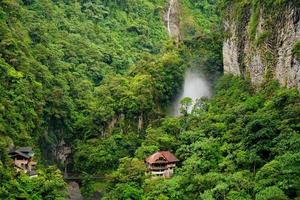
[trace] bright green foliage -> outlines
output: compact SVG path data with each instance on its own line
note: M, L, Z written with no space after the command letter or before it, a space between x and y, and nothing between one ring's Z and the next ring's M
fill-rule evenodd
M251 39L253 40L255 38L258 24L259 22L260 11L261 7L260 5L260 1L253 1L252 4L252 11L251 18L250 18L248 31Z
M139 129L141 133L149 122L160 115L160 110L168 104L176 93L181 84L186 66L181 55L169 37L162 21L166 0L111 1L106 0L86 1L56 0L5 0L0 2L0 121L0 137L7 136L10 144L18 146L33 146L37 155L36 159L42 163L46 162L53 163L56 146L62 138L69 144L74 146L74 169L81 172L98 173L103 170L114 169L118 166L118 159L135 154L140 135L130 133ZM3 169L8 176L7 181L16 177L12 171L7 172ZM6 159L2 163L4 167L9 160L1 151L1 158ZM40 185L36 188L53 186L45 186L41 175ZM118 133L112 137L100 137L112 133ZM142 123L142 127L136 127L140 118ZM81 158L86 162L78 162ZM8 183L1 180L1 184ZM99 145L94 150L94 145ZM38 168L43 169L43 164ZM24 195L32 195L25 192ZM53 188L54 194L57 189Z
M265 93L272 84L265 86L264 90L254 93L246 82L226 75L217 85L217 95L207 102L209 110L188 116L189 124L186 132L181 133L182 143L176 152L183 162L183 166L178 173L183 179L184 188L189 188L184 193L191 199L203 198L208 199L234 199L236 195L243 199L252 199L253 195L257 193L257 198L264 199L281 199L294 198L300 196L298 156L300 148L296 141L300 139L299 130L300 97L297 91L285 89L273 89L272 93Z
M299 161L300 145L299 147L300 98L299 91L279 88L274 82L267 83L263 88L254 91L248 82L239 78L227 75L221 78L216 85L216 95L211 99L206 101L198 107L196 106L191 114L182 116L178 118L168 118L161 120L159 124L154 125L147 130L145 138L142 142L142 146L138 148L136 155L140 159L149 155L157 149L174 151L182 163L175 171L175 176L171 179L145 179L143 185L140 180L132 181L130 174L127 170L122 170L130 181L131 188L134 184L135 191L142 191L140 199L204 199L229 199L233 200L268 199L294 199L300 196ZM110 183L118 187L124 183L123 179L115 179ZM121 170L125 165L120 163ZM132 168L129 164L128 170Z
M276 187L272 186L272 187L267 188L259 193L257 194L256 199L259 200L288 200L288 198L284 193L283 191Z
M183 71L182 64L176 50L168 54L162 54L169 51L165 46L169 40L161 19L164 1L111 2L107 1L52 1L48 0L36 1L2 1L0 5L1 20L0 33L1 41L0 46L1 56L0 60L1 82L0 90L2 94L0 100L1 110L0 131L13 138L17 145L31 145L27 141L32 141L42 140L42 146L49 150L53 148L53 143L62 138L69 139L83 135L87 137L104 133L109 120L121 113L131 119L140 114L149 113L160 100L165 103L172 98L180 84ZM153 73L148 68L152 66L147 66L147 72L138 72L133 75L119 75L127 73L129 67L141 60L145 61L144 57L150 57L153 61L160 59L153 64ZM111 94L106 94L107 90L122 82L122 86ZM154 91L161 91L157 99L153 99ZM161 80L155 87L151 87L156 78ZM168 77L159 77L164 71L168 73Z
M144 164L144 162L135 158L131 158L125 157L120 160L120 163L118 168L112 175L115 182L121 183L134 182L140 185L142 184L145 178L145 173L146 167Z
M170 199L175 200L179 200L184 199L184 195L181 191L181 186L182 188L181 181L182 181L181 177L175 177L169 180L167 179L164 180L160 179L149 179L145 181L144 192L144 198L147 200L155 200L157 199L166 200Z
M135 158L131 158L125 157L120 160L120 164L118 168L112 175L111 179L112 185L111 184L112 187L108 189L110 192L106 194L105 198L103 199L137 199L141 199L142 197L143 192L140 187L145 179L145 174L146 168L143 161L139 160Z
M134 183L126 182L128 183L122 184L117 184L114 189L103 198L105 200L120 200L138 199L136 200L142 199L143 191L139 189L136 188Z
M66 194L65 189L66 189L66 185L62 178L61 172L55 167L39 168L38 173L38 177L30 177L23 173L16 173L15 169L12 166L12 161L8 157L7 146L7 141L0 137L0 180L1 178L0 187L0 199L40 199L38 200L46 199L53 199L62 200L66 198Z
M181 103L180 112L185 115L187 115L190 108L192 104L192 99L188 97L183 98L180 102Z
M296 41L293 47L293 51L292 49L293 53L297 59L300 59L300 40Z
M264 4L269 15L277 8L299 1L276 0L260 1L254 0L232 1L227 0L219 1L207 0L201 1L181 0L181 25L182 43L174 45L168 36L162 21L167 2L163 0L92 0L75 1L71 0L2 0L0 4L0 137L0 199L66 199L65 186L60 172L54 167L44 168L44 161L51 162L56 145L62 138L72 146L72 162L68 167L84 176L82 183L82 191L87 198L100 191L104 199L184 200L189 199L248 200L295 199L300 197L299 163L300 145L300 97L298 91L279 88L277 83L271 81L255 91L248 81L232 76L223 76L215 86L215 96L210 100L202 99L197 102L191 113L187 112L191 104L190 99L183 99L183 115L177 118L165 117L163 111L176 94L182 83L184 71L190 65L200 68L214 81L222 72L222 49L223 33L217 5L224 11L231 5L239 27L243 26L244 14L252 9L248 30L252 39L256 39L257 45L266 41L271 33L267 31L256 37L260 7ZM40 163L38 177L32 178L15 172L8 156L7 149L13 142L17 145L30 145L35 147ZM181 160L172 179L151 179L146 175L143 159L159 150L170 150ZM296 42L293 52L297 58L299 46ZM92 176L104 178L95 181Z
M181 17L180 30L183 38L183 42L186 46L186 51L190 53L190 55L192 62L191 64L196 67L200 67L207 77L213 82L220 76L223 70L222 60L223 26L221 22L219 14L217 11L217 1L205 0L201 1L191 0L181 0Z
M125 135L121 134L116 134L110 137L99 139L92 139L82 142L78 140L75 151L74 162L75 169L81 172L94 173L98 174L103 172L103 171L112 169L116 167L120 158L125 157L129 155L133 155L139 141L138 135L134 134L129 134Z
M39 176L35 178L29 178L28 175L22 174L24 175L19 175L18 179L13 179L14 174L10 174L8 178L12 180L5 183L4 187L0 188L0 197L3 199L46 199L44 198L62 200L66 198L67 195L65 191L66 187L65 182L63 181L59 170L55 171L54 172L54 168L49 168L45 170L49 171L47 172L39 171ZM3 171L3 168L0 169ZM5 179L1 179L5 181Z

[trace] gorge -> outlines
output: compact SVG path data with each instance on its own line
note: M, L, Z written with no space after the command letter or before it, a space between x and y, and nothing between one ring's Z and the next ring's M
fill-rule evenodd
M0 6L0 199L57 200L73 199L102 200L261 200L298 200L300 196L300 125L299 63L300 53L299 32L299 0L245 0L241 1L223 0L67 0L2 0ZM172 178L150 178L144 159L156 152L169 152L177 158ZM10 151L19 147L34 148L34 159L38 164L35 176L31 177L15 168ZM191 106L190 100L199 100ZM164 162L163 158L154 163Z

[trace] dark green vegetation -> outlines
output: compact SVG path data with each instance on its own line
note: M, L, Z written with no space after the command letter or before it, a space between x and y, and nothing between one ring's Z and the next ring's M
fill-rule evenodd
M77 151L83 145L89 145L91 137L99 143L105 143L106 138L101 136L108 135L112 132L123 134L138 130L138 118L145 125L140 128L141 132L150 120L161 115L161 110L172 98L180 87L185 66L181 55L167 35L162 19L166 2L162 0L112 1L102 0L95 1L37 0L5 0L0 2L0 93L0 121L1 155L7 155L5 149L13 143L17 146L33 146L40 164L41 176L37 179L28 180L22 176L14 180L15 174L9 160L1 156L0 186L1 190L0 199L16 198L16 196L56 199L52 193L62 196L58 191L62 191L64 187L61 176L57 176L57 181L54 177L51 183L40 181L50 173L58 173L51 168L44 168L44 164L54 164L56 146L62 138ZM107 155L107 160L111 160L116 167L119 158L127 155L127 151L111 149L112 159ZM75 152L75 160L74 169L86 171L90 169L75 161L81 154ZM109 140L118 140L117 135L113 135ZM114 119L118 122L113 126ZM129 148L124 145L124 150Z
M1 1L1 86L1 132L14 139L17 145L27 144L30 138L33 144L39 140L51 143L60 137L71 138L89 137L89 134L102 135L109 121L119 114L124 114L126 118L133 118L154 109L154 103L165 104L171 99L180 83L183 67L182 62L173 46L168 43L167 36L161 20L164 5L163 1L138 1L134 3L110 3L110 1L99 1L95 3L88 1L77 3L73 1L15 1ZM165 72L169 76L162 76ZM141 87L147 85L151 87Z
M296 58L299 59L300 59L300 40L297 40L294 45L292 51Z
M121 163L109 182L109 192L104 199L165 199L179 200L190 199L199 199L208 200L212 199L247 200L255 199L260 200L278 200L299 199L300 195L300 109L300 96L297 90L281 89L276 82L270 82L261 89L254 91L248 82L231 76L226 76L219 80L216 86L216 96L210 100L203 100L196 105L191 114L177 118L164 118L158 124L147 129L147 135L141 146L136 150L135 157L142 158L157 149L171 149L182 162L182 166L176 170L176 175L171 179L160 179L150 180L143 176L143 165L139 164L137 160L128 158L122 159Z
M7 144L11 144L12 142L8 137L2 136L0 138L0 199L53 199L64 200L66 195L65 186L66 188L66 183L63 181L61 173L56 167L40 168L38 171L39 177L30 178L27 174L21 173L17 173L12 163L11 158L8 157L8 148Z
M11 160L8 156L7 147L4 142L4 138L0 138L0 181L0 198L3 199L47 199L64 200L66 196L66 190L65 192L66 183L63 181L61 173L56 167L49 167L44 169L40 169L37 171L39 175L38 177L30 178L27 174L21 173L16 173L16 172L11 163Z
M2 0L0 4L0 142L0 199L66 199L66 185L56 167L45 167L50 164L55 165L54 151L61 138L72 147L73 152L69 169L83 177L81 191L87 199L96 192L105 199L175 199L233 199L256 199L260 200L295 199L300 195L300 149L299 132L300 100L298 91L279 88L274 82L267 83L263 89L254 90L247 81L228 76L223 77L216 86L216 96L210 100L200 100L191 114L185 112L190 104L190 99L183 99L182 117L176 118L165 117L164 110L180 88L185 68L190 65L199 66L212 80L216 80L222 72L222 59L221 54L223 35L216 2L212 0L203 1L181 0L181 22L182 42L177 46L168 36L162 20L168 2L164 0L80 0ZM182 161L174 177L168 180L153 180L145 175L144 158L157 150L171 150ZM37 153L39 177L32 178L16 173L7 155L8 147L13 143L17 146L31 145ZM104 177L98 181L92 177ZM297 44L294 51L297 56ZM222 9L222 0L219 5Z
M223 71L222 58L223 26L221 23L221 19L217 11L217 6L216 1L205 0L201 1L193 0L180 0L182 6L181 11L181 21L180 28L184 44L187 48L188 52L190 53L193 61L192 65L201 66L202 71L203 71L208 79L213 82L221 75Z

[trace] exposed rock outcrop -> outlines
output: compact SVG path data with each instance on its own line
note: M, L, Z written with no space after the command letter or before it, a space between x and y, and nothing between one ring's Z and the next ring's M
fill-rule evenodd
M292 50L294 45L300 38L300 8L292 4L288 4L277 11L275 16L272 16L262 4L259 8L256 25L251 24L251 15L255 14L253 7L249 6L244 10L242 19L237 19L232 13L233 6L228 10L228 14L224 22L225 30L227 37L224 42L223 49L223 53L224 69L225 73L231 73L237 75L241 75L250 78L252 83L258 85L268 78L276 78L282 86L295 87L300 91L300 60L294 56ZM251 26L256 28L254 30L254 35L251 36L250 30Z
M233 36L227 39L226 39L223 45L223 55L224 71L227 72L231 73L235 75L239 75L241 74L238 61L238 43L236 33L236 27L234 21L228 22L230 21L226 21L225 24L225 28L226 30L231 32Z
M283 25L279 30L278 35L277 45L278 51L277 56L277 60L275 72L275 76L279 81L283 85L287 85L288 87L297 86L298 90L300 90L300 60L295 57L292 52L293 46L296 40L300 40L300 9L291 8L286 10L284 14L286 20Z
M167 28L168 30L169 35L177 41L181 40L180 39L180 35L179 20L179 13L178 13L180 9L179 8L179 4L178 0L169 0L169 6L167 11L164 16L164 20Z
M82 197L78 183L77 183L73 181L72 183L71 181L68 185L69 200L83 200L83 197Z
M71 147L67 146L67 145L64 140L65 139L61 139L59 143L56 147L56 151L55 152L57 162L58 162L62 164L66 164L67 159L71 153Z

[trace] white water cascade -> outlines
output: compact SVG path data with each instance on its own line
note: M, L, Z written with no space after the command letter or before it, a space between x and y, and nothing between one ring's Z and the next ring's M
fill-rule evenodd
M180 37L179 22L179 18L178 14L179 4L178 0L169 0L169 6L167 11L164 17L165 23L166 23L166 27L170 37L171 37L177 41L178 42Z
M205 78L202 73L195 69L189 68L188 68L185 74L184 83L183 88L174 102L170 111L170 115L176 116L180 115L180 100L186 97L190 97L193 101L193 105L196 101L196 100L201 98L202 97L210 97L211 95L211 89L209 83Z
M171 28L171 24L170 20L171 22L170 18L171 12L174 4L174 0L170 0L169 5L168 11L167 14L167 25L168 33L171 34L172 34Z
M183 88L172 105L172 106L169 111L170 115L176 116L180 115L180 100L186 97L190 97L193 101L193 105L196 101L196 100L201 98L202 97L210 97L211 95L211 91L209 83L200 71L195 69L191 67L186 70L185 75ZM165 16L166 23L168 32L171 37L179 39L180 35L180 33L178 19L176 19L176 15L179 13L177 12L178 6L178 0L169 0L169 5L168 10Z

